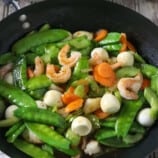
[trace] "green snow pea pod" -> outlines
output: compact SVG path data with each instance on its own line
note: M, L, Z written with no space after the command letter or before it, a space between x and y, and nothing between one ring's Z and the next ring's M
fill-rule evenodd
M133 66L127 66L122 68L121 68L116 71L116 74L117 78L128 77L133 77L137 75L140 71L141 70Z
M8 137L8 136L13 134L23 123L24 122L20 121L16 123L11 127L9 129L5 134L6 137Z
M26 84L27 89L29 90L33 90L49 87L50 86L52 82L47 76L43 74L44 75L40 75L36 77L34 77L28 80L28 82Z
M45 31L50 29L52 27L48 24L45 24L41 26L39 30L39 32Z
M151 78L151 76L156 75L158 73L158 69L154 66L149 64L141 64L141 72L146 76L149 78Z
M68 36L68 31L61 29L50 29L52 30L48 30L40 32L35 33L29 36L23 37L23 38L19 40L13 45L12 50L14 52L17 54L23 54L29 51L31 48L36 47L40 45L48 43L57 42L62 40Z
M99 97L103 96L103 95L105 92L105 88L104 87L100 87L96 82L95 80L88 76L86 79L89 83L89 91L88 96L91 97Z
M89 61L88 63L88 58L87 58L81 57L83 58L80 58L76 64L76 66L74 68L73 75L72 73L72 78L75 80L83 78L86 78L88 75L88 71L90 68Z
M145 88L144 92L144 96L146 100L147 100L151 107L151 116L155 119L157 119L158 117L158 96L150 87L146 87L148 88Z
M31 48L30 51L35 54L37 55L35 56L40 56L44 54L45 54L45 47L49 44L41 44L41 45Z
M151 89L155 91L158 96L158 74L156 75L151 76Z
M37 55L38 54L33 53L29 53L25 55L26 59L28 65L34 65L36 63L34 62Z
M48 144L56 148L56 149L60 148L64 150L65 149L70 149L70 141L65 138L61 135L59 134L54 130L46 125L42 124L34 123L28 123L27 121L26 125L28 129L29 129L35 134L44 142L47 144Z
M0 65L4 65L9 63L14 62L15 58L16 58L14 54L10 52L2 54L0 54Z
M99 117L94 116L96 115L91 114L87 114L86 116L90 121L92 123L93 129L97 129L100 128L100 122L98 118Z
M133 144L138 142L143 139L144 135L145 134L139 133L135 133L137 134L128 134L127 136L123 137L123 142L125 142L127 144Z
M95 135L96 140L100 141L105 139L117 136L117 135L114 129L103 128L99 130L98 130Z
M139 96L139 99L135 100L123 100L123 105L121 110L118 116L118 118L115 125L115 130L118 136L120 136L125 137L128 133L131 127L136 116L136 115L142 106L144 102L144 96L143 95Z
M54 155L54 152L53 147L47 144L43 144L42 146L42 150L44 150L51 154L52 155Z
M139 63L144 64L147 62L136 52L132 52L133 56L134 56L134 60Z
M28 91L29 95L33 97L35 99L37 99L42 100L45 93L46 93L47 89L46 88L42 88L40 89L32 90Z
M60 115L57 113L49 111L45 109L33 108L18 108L18 109L14 111L14 115L19 118L22 119L24 119L26 121L30 121L34 122L47 124L49 125L53 125L57 127L64 127L65 123L65 119Z
M112 32L108 33L106 37L98 43L101 45L105 45L109 44L118 43L120 41L121 35L120 33L116 32Z
M23 90L26 88L27 76L27 68L26 59L23 55L23 57L20 57L20 59L18 59L14 67L13 72L13 80L15 85Z
M102 127L115 128L116 120L104 120L103 121L102 120L100 124Z
M136 133L145 134L146 131L145 128L136 122L133 122L133 123L130 129L129 133L133 133L131 134Z
M79 85L75 88L74 93L74 94L82 98L85 98L86 96L84 85Z
M40 57L43 59L44 63L47 63L45 64L53 62L54 64L58 64L58 54L60 50L59 48L54 45L50 44L50 45L45 46L45 54L44 54Z
M20 107L35 107L37 106L33 98L31 97L26 93L17 87L14 86L9 84L2 80L0 80L0 95L9 101L9 102L14 104Z
M29 143L23 140L18 139L14 141L13 145L18 149L28 155L32 157L33 158L41 158L39 157L44 158L53 158L54 156L44 150L43 150L39 147Z
M80 142L81 138L80 136L75 133L69 128L66 133L65 137L70 141L72 146L78 146Z
M25 125L23 123L19 128L15 130L15 132L9 135L7 139L7 140L9 143L13 143L22 133L25 129Z
M69 41L70 46L78 50L86 48L91 45L91 41L89 39L88 40L86 36L81 36L76 38L75 38Z
M107 146L117 148L127 148L132 146L135 144L128 144L124 142L123 141L121 138L115 137L111 137L113 138L109 138L102 140L100 140L99 143L100 143Z
M121 43L109 44L108 45L105 45L102 47L108 51L110 52L118 52L121 48L122 47L122 44ZM118 53L112 54L116 56ZM115 54L116 54L116 55Z

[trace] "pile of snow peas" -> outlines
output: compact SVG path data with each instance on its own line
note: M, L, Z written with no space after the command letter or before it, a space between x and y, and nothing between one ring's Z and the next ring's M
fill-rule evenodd
M61 29L54 29L49 24L45 24L40 29L32 31L13 43L12 48L6 53L1 52L0 59L0 128L5 128L6 133L2 133L6 139L8 143L12 143L17 149L34 158L42 157L47 158L56 157L56 153L59 152L70 157L81 157L85 154L92 156L101 155L107 149L126 148L134 146L145 138L147 133L157 120L158 116L158 68L146 62L139 54L134 46L128 39L126 33L112 32L105 29L101 29L95 32L89 32L84 30L80 30L73 33L67 30Z

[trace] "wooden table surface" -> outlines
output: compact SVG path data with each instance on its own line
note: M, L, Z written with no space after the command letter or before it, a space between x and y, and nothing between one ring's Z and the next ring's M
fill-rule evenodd
M108 1L116 3L122 5L135 11L141 14L150 20L158 26L158 0L106 0ZM39 1L43 1L41 0L18 0L19 2L20 7L22 8L29 5L34 3L38 3ZM2 16L3 12L3 0L0 0L0 20L4 19L3 18ZM149 158L155 157L153 158L158 158L158 152L153 153L155 154L151 154L155 156L149 156ZM1 152L0 153L0 158L6 158ZM12 6L11 5L10 14L14 11L14 10Z

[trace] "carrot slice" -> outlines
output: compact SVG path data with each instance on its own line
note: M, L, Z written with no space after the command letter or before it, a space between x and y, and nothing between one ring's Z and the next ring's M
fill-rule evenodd
M103 119L107 118L110 114L102 111L103 110L99 109L93 113L100 119Z
M64 104L68 104L78 99L80 99L80 97L74 94L74 89L75 88L71 87L67 90L68 91L64 93L61 98Z
M109 64L104 64L102 63L100 64L95 67L94 66L93 75L95 80L99 83L104 86L111 87L115 84L116 78L116 76L114 72ZM109 73L103 75L105 68L103 68L107 65L108 65L106 69L108 69L105 71Z
M122 46L120 50L120 52L123 52L127 50L127 41L126 34L125 33L121 33L121 39L120 40L122 44Z
M68 113L69 113L76 110L80 109L82 107L84 100L82 99L78 99L68 104L65 108L65 112Z
M127 45L128 49L134 52L136 52L136 49L131 42L127 41Z
M144 90L145 88L150 86L150 80L145 78L144 77L143 82L141 88L141 90Z
M27 75L29 79L34 77L34 73L32 69L29 67L27 69Z
M103 39L107 36L108 31L105 29L100 29L100 30L96 32L94 40L97 42L101 41Z
M104 62L100 64L95 67L96 70L99 76L107 78L109 77L114 73L111 67L108 63Z

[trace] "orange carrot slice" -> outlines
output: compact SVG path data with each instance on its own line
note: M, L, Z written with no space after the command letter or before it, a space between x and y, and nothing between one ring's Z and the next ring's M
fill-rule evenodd
M136 49L131 42L127 41L127 45L128 49L134 52L136 52Z
M84 100L82 99L78 99L68 104L65 108L65 112L68 113L75 111L81 108L83 104Z
M150 80L145 78L144 77L143 82L141 88L141 90L144 90L145 88L150 86Z
M101 63L102 64L100 64L95 67L94 68L93 75L95 80L99 83L104 86L111 87L115 84L116 80L116 76L110 65L108 64L108 68L105 69L109 69L105 71L109 73L103 75L104 70L105 70L104 66L107 65L106 63L105 65Z
M99 109L93 113L100 119L103 119L107 118L110 114L102 111L103 110Z
M121 39L120 40L122 44L122 46L120 50L120 52L123 52L127 50L127 41L126 34L125 33L121 33Z
M100 29L100 30L96 32L94 40L97 42L101 41L103 39L107 36L108 31L105 29Z

